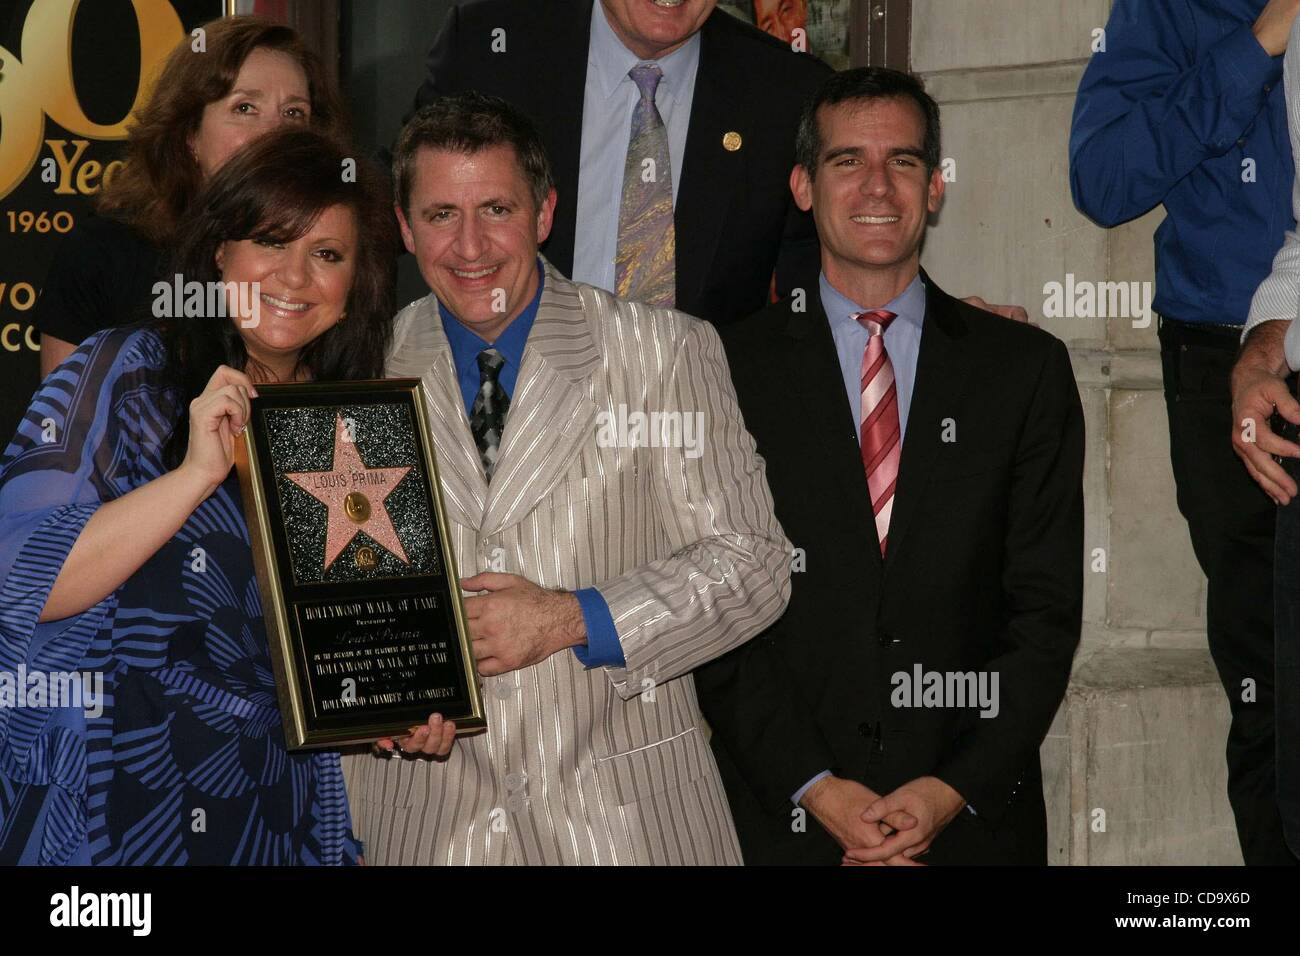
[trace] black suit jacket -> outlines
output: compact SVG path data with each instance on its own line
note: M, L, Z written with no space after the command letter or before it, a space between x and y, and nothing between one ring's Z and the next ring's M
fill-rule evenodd
M933 843L929 862L1045 862L1047 842L1038 750L1064 694L1081 627L1084 428L1081 407L1066 348L1048 333L970 307L946 295L925 276L926 312L886 556L881 558L856 434L830 329L817 294L800 314L788 299L722 331L741 410L764 459L779 521L807 565L795 565L790 606L775 627L697 672L697 684L746 858L751 863L837 863L842 851L809 815L805 834L793 828L791 794L828 767L883 794L918 776L935 775L959 791L979 815L964 810ZM999 713L981 718L977 709L895 707L893 675L918 665L926 672L997 672Z
M799 111L831 69L813 56L795 53L779 41L717 9L702 26L700 58L685 149L675 209L676 255L676 308L720 324L749 315L767 304L774 269L780 295L799 287L814 291L819 268L816 232L811 217L795 207L788 187ZM427 77L417 96L417 107L439 95L470 89L503 97L525 112L539 127L554 168L559 197L552 232L542 251L563 274L572 274L583 111L592 0L470 0L452 8L428 57ZM741 134L742 148L729 152L722 144L728 131ZM504 30L505 52L491 52L497 30Z

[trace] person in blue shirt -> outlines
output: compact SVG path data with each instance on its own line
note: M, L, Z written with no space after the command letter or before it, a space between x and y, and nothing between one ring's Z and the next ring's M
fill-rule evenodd
M1283 52L1300 2L1296 0L1116 0L1104 33L1080 83L1070 136L1070 182L1075 205L1101 226L1117 226L1163 204L1167 215L1155 234L1156 296L1172 462L1180 510L1188 522L1194 550L1208 581L1208 645L1229 699L1233 717L1227 743L1228 790L1244 858L1250 864L1296 863L1284 840L1276 793L1274 708L1273 593L1274 503L1236 459L1228 438L1233 424L1229 377L1252 297L1294 221L1289 201L1294 175L1281 77Z

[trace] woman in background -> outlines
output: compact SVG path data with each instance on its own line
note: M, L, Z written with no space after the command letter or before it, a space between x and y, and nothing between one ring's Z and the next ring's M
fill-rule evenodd
M263 136L216 171L177 232L174 270L188 282L227 282L227 316L195 316L108 330L89 337L43 384L0 462L0 673L90 672L104 675L103 711L73 706L0 708L0 864L340 864L357 858L337 752L287 753L232 450L261 382L379 378L391 330L395 229L387 195L367 166L358 166L356 182L344 182L342 149L304 128ZM400 742L406 750L445 755L455 726L433 721ZM244 321L237 290L260 283L257 322Z
M32 317L41 334L41 375L43 379L85 339L99 330L132 321L150 301L153 283L162 277L162 250L171 247L179 224L205 180L245 144L284 125L308 127L345 142L347 133L345 110L335 83L292 29L256 17L238 16L205 23L205 52L195 52L187 35L167 57L148 102L136 115L124 153L125 165L100 194L95 205L100 215L82 218L57 251Z

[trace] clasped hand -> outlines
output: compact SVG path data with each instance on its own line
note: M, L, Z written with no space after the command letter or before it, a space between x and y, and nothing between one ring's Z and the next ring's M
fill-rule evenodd
M888 795L881 796L862 784L842 778L828 777L816 782L802 801L845 851L843 865L921 865L914 858L926 852L935 838L964 806L964 800L955 790L936 777L922 777L901 786Z
M894 831L877 844L847 849L842 861L843 865L921 865L914 859L928 851L933 841L965 806L965 801L957 791L936 777L926 776L906 783L888 795L878 798L861 813L861 820L868 825L885 823Z

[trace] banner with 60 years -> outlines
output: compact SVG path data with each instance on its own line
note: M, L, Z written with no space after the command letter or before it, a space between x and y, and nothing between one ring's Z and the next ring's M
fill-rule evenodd
M147 100L155 72L169 51L196 27L225 13L224 0L1 0L0 5L0 449L6 446L39 381L39 334L29 320L56 247L90 209L94 197L122 166L118 158L134 111Z

